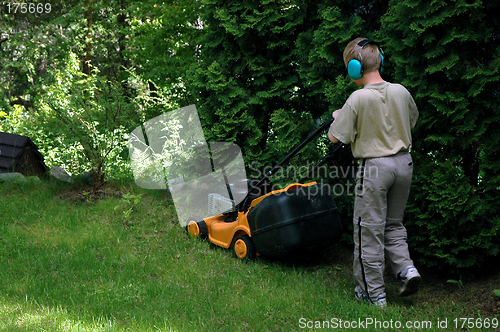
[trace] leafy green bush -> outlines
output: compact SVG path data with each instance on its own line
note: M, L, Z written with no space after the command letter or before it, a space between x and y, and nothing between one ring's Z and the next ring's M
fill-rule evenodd
M125 148L129 131L137 117L135 106L130 100L122 84L98 75L98 71L94 70L93 75L87 75L80 72L79 67L79 62L75 55L71 55L65 70L57 75L55 84L45 86L46 94L39 100L40 110L37 115L36 127L46 143L52 139L52 144L48 144L48 157L62 156L72 158L71 170L78 173L88 170L94 171L94 187L98 188L105 182L106 174L112 167L119 167L128 162L121 157Z

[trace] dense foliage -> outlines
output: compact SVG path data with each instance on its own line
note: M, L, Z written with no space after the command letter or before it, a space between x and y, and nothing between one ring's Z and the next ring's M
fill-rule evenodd
M500 194L499 131L500 113L498 107L500 99L499 79L500 75L499 19L496 13L500 6L498 2L464 1L434 1L434 5L426 6L422 1L392 1L388 12L382 19L383 29L377 34L390 49L395 79L410 88L422 114L414 134L414 154L418 159L410 211L408 217L412 248L424 256L426 265L436 266L444 262L446 267L476 267L498 255L500 250Z
M413 95L421 113L414 135L413 155L416 163L412 192L406 216L411 249L419 263L448 270L483 267L500 252L500 190L499 135L499 33L498 2L477 0L435 1L344 0L184 1L166 2L121 0L112 4L103 0L67 0L55 5L50 13L41 15L11 14L2 8L0 26L0 130L30 135L40 147L50 166L60 164L74 173L92 169L100 174L99 178L129 174L125 135L141 123L178 106L197 105L207 141L232 141L242 148L250 177L259 177L262 169L273 165L296 144L340 107L356 86L345 75L341 51L349 41L361 35L381 42L387 61L384 79L404 84ZM331 146L324 135L305 148L289 165L299 167L316 162ZM347 194L352 174L344 169L353 165L349 150L343 148L335 159L347 174L332 171L321 179L331 184L342 184ZM352 196L345 194L338 198L346 228L350 228Z
M199 8L187 1L158 5L153 1L137 4L133 1L122 0L115 3L99 0L68 0L52 5L49 12L23 13L21 8L1 6L0 35L0 130L14 132L31 137L45 157L48 166L61 165L72 175L90 170L94 171L96 188L105 181L106 176L131 176L126 145L128 133L141 122L174 108L185 99L182 75L195 57L197 46L195 40L202 30L197 28ZM155 31L165 31L169 38ZM145 40L151 40L154 44L146 44Z

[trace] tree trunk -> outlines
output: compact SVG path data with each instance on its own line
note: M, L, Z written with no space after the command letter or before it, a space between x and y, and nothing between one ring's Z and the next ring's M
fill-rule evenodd
M479 164L478 160L479 150L479 145L476 141L466 148L463 152L463 161L462 165L464 172L464 174L468 177L470 185L474 188L477 188L478 184L479 176Z
M85 48L85 54L82 68L84 73L88 75L91 73L92 47L92 41L91 43L92 37L91 29L93 22L93 17L92 19L93 11L93 5L92 0L85 0L85 5L86 9L85 13L86 25L86 34L84 42Z

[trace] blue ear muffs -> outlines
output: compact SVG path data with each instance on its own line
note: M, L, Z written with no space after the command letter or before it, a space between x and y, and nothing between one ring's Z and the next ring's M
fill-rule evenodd
M351 79L356 80L360 79L363 75L363 67L360 61L356 59L353 59L349 61L347 68L348 74ZM361 40L357 45L361 47L361 50L365 45L370 44L374 44L378 46L380 46L376 42L367 39ZM381 63L379 72L382 73L384 69L384 56L381 54L383 53L381 49L379 47L380 51Z
M353 59L349 61L347 69L349 77L354 80L357 80L361 78L363 74L363 69L362 65L360 61L356 59Z
M382 74L384 70L384 57L381 51L380 55L381 59L381 63L379 71L381 75Z

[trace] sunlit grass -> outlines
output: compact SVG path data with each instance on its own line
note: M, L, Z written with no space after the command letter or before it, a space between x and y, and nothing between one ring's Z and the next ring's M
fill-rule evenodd
M7 331L49 331L56 332L60 331L97 332L118 330L116 325L112 320L105 321L101 319L92 322L76 321L68 311L60 307L51 308L29 303L25 301L21 303L16 303L12 301L8 301L4 298L0 298L0 329Z

